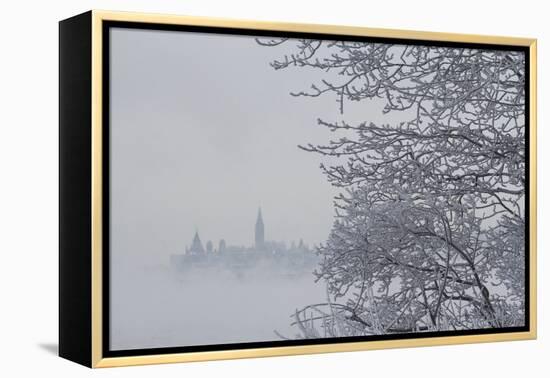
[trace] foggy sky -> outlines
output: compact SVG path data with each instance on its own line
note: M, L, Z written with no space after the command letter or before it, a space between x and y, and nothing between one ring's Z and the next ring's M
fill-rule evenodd
M164 259L167 254L182 252L197 229L205 243L209 238L216 244L223 237L228 244L251 245L253 240L253 227L258 207L262 206L266 227L266 238L270 240L304 240L311 243L324 241L332 222L331 198L334 193L318 169L319 157L297 149L296 144L307 142L326 131L314 125L319 108L311 102L289 96L288 91L305 82L297 75L280 74L267 65L278 52L258 46L252 38L191 33L113 29L111 37L111 206L112 245L114 253L152 255Z
M254 225L258 207L262 207L267 239L290 242L301 238L311 245L326 241L333 219L332 198L338 191L331 187L319 168L320 156L297 149L297 144L326 143L333 134L315 122L320 117L329 120L341 119L335 98L329 95L318 98L291 97L289 92L306 89L319 80L319 73L299 68L275 71L268 63L289 52L292 46L273 48L259 46L252 37L114 28L111 32L111 151L111 253L114 258L138 254L154 262L165 261L170 253L182 253L197 229L203 242L211 239L216 247L222 237L230 245L252 245ZM371 121L382 115L380 109L363 101L359 113L363 121L367 112ZM346 120L353 116L353 105L347 105Z

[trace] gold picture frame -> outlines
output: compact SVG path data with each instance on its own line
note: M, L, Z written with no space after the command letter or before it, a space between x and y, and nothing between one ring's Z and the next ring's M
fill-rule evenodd
M362 27L251 21L198 17L93 10L60 23L60 187L60 356L90 367L106 367L275 356L458 344L535 339L537 334L536 280L537 158L536 143L537 92L536 85L537 39L385 29ZM524 331L447 336L421 337L368 341L345 341L326 344L314 343L308 345L282 346L118 356L106 356L104 352L104 236L104 191L105 179L103 122L106 116L104 112L104 31L107 22L203 27L284 33L300 33L417 41L524 47L528 53L529 108L525 110L528 116L529 171L529 233L526 237L529 245L528 296L528 329ZM78 139L86 148L71 147ZM80 174L84 178L75 187L74 180ZM70 68L71 63L81 68Z

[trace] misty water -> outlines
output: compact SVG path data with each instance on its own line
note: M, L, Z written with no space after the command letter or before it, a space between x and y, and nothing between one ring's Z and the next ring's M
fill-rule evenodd
M308 304L324 301L327 295L323 282L315 283L313 274L309 271L287 274L268 266L257 267L245 272L236 272L225 269L192 269L181 272L168 265L162 266L135 268L128 266L111 279L111 346L112 350L212 344L221 344L281 340L274 330L286 337L295 338L298 330L291 325L293 311Z

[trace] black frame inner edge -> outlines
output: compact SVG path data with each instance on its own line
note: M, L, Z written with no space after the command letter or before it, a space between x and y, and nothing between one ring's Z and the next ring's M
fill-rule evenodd
M103 214L102 225L103 237L102 246L103 250L102 269L102 318L103 322L102 337L102 357L120 357L229 350L311 345L322 344L328 345L342 343L370 341L416 339L439 337L527 332L530 330L530 210L530 88L530 60L529 47L492 44L453 42L424 40L412 40L404 38L393 38L278 31L204 26L175 25L141 22L111 21L102 21L102 67L103 75L102 80L103 94L102 99L103 189ZM470 330L429 332L400 334L329 338L219 344L116 350L110 350L110 269L109 265L110 219L110 160L110 96L110 29L115 27L137 29L239 35L254 37L280 37L399 44L456 47L490 50L519 51L525 54L525 68L527 80L525 82L525 113L526 163L525 174L527 178L525 188L525 213L526 217L525 258L525 325L521 327L510 327Z

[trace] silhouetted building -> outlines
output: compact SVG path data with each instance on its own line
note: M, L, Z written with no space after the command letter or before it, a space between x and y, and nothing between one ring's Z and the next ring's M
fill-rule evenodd
M187 264L191 265L198 264L202 264L206 266L211 266L218 263L223 264L232 264L237 262L242 265L252 265L261 260L265 261L276 259L280 261L291 259L296 262L302 254L309 259L315 257L313 252L300 238L298 243L292 241L290 247L287 247L286 243L281 241L271 241L265 240L265 227L261 207L258 211L254 229L254 244L248 246L242 245L227 245L225 239L220 239L217 251L211 240L208 240L204 248L197 230L195 233L190 247L185 249L185 254L179 255L171 255L172 262L178 261L177 265Z
M291 246L287 247L286 243L281 241L270 241L265 239L265 227L261 209L258 209L254 230L254 243L248 246L240 245L227 245L225 239L220 239L217 251L209 239L206 244L206 248L203 247L199 234L195 232L190 248L185 248L185 254L174 254L170 256L171 263L175 268L183 271L194 268L203 269L213 269L228 270L238 275L255 267L263 267L270 266L270 274L275 274L291 276L300 272L311 272L319 260L315 253L300 238L298 243L292 241Z

